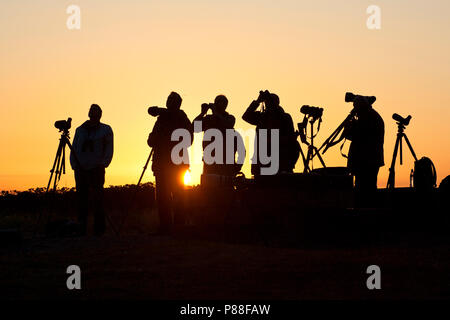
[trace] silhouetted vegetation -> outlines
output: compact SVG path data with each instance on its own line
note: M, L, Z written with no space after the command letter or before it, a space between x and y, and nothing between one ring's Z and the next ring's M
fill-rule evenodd
M35 222L39 214L56 216L59 218L76 218L76 195L75 188L63 188L59 189L55 192L46 192L44 188L34 188L23 191L2 191L0 194L0 228L18 228L25 227ZM110 186L104 190L104 196L105 208L110 215L115 215L120 222L121 215L127 210L138 212L137 211L151 210L154 203L154 187L152 183L147 183L139 186L137 189L135 185Z

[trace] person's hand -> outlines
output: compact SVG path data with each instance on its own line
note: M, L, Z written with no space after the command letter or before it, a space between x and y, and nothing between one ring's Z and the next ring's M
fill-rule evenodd
M201 105L201 112L202 114L206 114L210 106L208 105L210 104L204 103Z
M263 91L260 91L260 92L257 99L255 100L258 104L259 103L263 102Z

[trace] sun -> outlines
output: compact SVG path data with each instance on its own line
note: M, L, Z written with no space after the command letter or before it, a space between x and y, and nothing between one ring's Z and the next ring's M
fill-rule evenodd
M191 173L189 169L187 170L186 171L184 175L183 181L186 186L191 184Z

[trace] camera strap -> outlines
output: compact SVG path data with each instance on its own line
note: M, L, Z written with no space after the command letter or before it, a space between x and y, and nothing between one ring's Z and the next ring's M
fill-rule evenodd
M344 155L343 148L347 140L348 139L344 138L344 142L341 144L340 148L340 152L343 157L347 159L348 159L348 154L346 155L345 153Z

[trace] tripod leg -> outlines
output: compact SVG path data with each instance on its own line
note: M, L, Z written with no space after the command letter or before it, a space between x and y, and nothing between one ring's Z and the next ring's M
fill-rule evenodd
M322 157L319 152L318 153L316 149L316 154L318 157L324 169L325 167L326 169L326 165Z
M300 146L300 152L304 166L304 173L308 172L309 171L308 162L307 164L306 159L303 151L301 147L301 144Z
M403 143L402 137L403 139L403 134L400 139L399 145L400 147L399 146L400 150L400 165L404 164L403 163L403 150L402 145L403 145L402 141Z
M139 186L141 182L148 165L151 158L153 154L153 149L152 149L143 168L142 174L141 175L137 184L137 186Z
M63 150L63 146L64 144L61 139L61 141L59 153L57 159L57 163L56 168L53 185L53 191L56 191L57 183L59 181L61 173L62 156Z
M55 157L53 165L51 171L50 169L51 174L49 179L46 191L47 192L49 191L50 187L53 177L55 170L56 169L60 153L61 147L61 140L58 145L57 151Z
M66 155L65 150L65 144L63 147L62 165L62 173L65 174L65 158L66 160L65 155ZM61 173L60 174L61 176Z
M407 137L405 133L404 135L403 135L408 146L416 162L418 160L416 155L413 149L411 144L410 143L409 139Z
M313 165L312 163L311 168L309 165L311 161L312 157L311 153L311 149L309 145L308 148L308 149L306 157L306 163L305 168L308 168L308 172L311 172L309 171L313 170Z
M397 137L394 150L393 156L391 164L389 171L389 175L387 184L387 188L392 189L395 187L395 164L398 151L400 142L401 140L401 135L397 133Z

